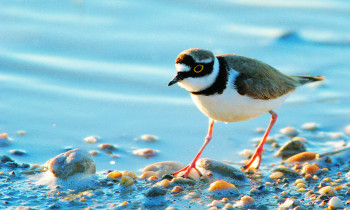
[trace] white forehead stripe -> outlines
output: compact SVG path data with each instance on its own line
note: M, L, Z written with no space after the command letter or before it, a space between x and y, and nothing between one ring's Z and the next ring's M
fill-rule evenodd
M206 59L200 60L196 60L196 63L210 63L214 60L212 58L208 58Z
M188 66L184 64L175 64L175 65L177 72L186 72L190 71L191 68Z

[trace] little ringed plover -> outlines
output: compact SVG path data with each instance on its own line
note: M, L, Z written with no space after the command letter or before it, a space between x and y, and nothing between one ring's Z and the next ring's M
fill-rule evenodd
M211 51L205 49L193 48L181 52L176 59L175 64L177 72L176 76L171 80L168 87L176 83L183 88L190 92L192 99L199 110L209 117L209 129L204 143L191 163L187 166L174 174L184 171L184 177L187 177L193 168L200 174L195 165L198 159L206 146L212 138L213 126L215 121L230 122L236 122L250 120L268 112L271 114L271 121L262 139L250 161L243 168L248 169L256 160L255 167L258 168L261 162L263 147L271 129L276 121L278 115L273 110L279 108L286 99L298 86L317 81L321 81L324 78L320 76L286 76L274 68L258 60L251 58L233 54L224 54L215 56Z

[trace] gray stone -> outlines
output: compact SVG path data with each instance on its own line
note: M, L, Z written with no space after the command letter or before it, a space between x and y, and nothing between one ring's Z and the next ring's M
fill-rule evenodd
M230 165L211 159L206 158L202 158L197 161L196 166L200 170L204 169L204 171L209 171L212 173L220 175L224 177L226 177L230 178L234 180L242 181L246 181L247 179L245 175L241 170L234 167Z
M83 150L79 149L74 149L63 153L62 153L54 158L50 159L47 164L48 165L48 169L52 172L54 176L62 179L66 179L71 176L75 174L81 173L90 174L95 174L96 170L95 164L93 159L91 155L87 152Z
M147 197L153 197L162 196L166 194L166 190L162 188L158 187L154 187L150 188L150 189L146 191L144 195Z
M305 147L304 143L299 140L295 139L293 139L287 142L276 152L275 156L278 157L282 157L283 161L284 160L296 154L298 154L306 151L306 147Z

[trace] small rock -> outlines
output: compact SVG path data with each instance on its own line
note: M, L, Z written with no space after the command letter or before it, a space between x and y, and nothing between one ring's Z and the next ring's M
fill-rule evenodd
M279 166L275 168L271 171L274 172L282 172L284 175L289 176L296 177L294 176L299 176L299 174L294 170L288 167L284 166Z
M134 182L133 178L132 178L128 176L122 176L120 181L120 185L127 187L128 187L134 184Z
M333 187L329 186L324 186L326 187L322 187L319 191L319 192L321 195L334 196L336 193L336 191Z
M196 183L196 181L192 179L189 179L180 177L176 177L174 178L173 178L171 182L174 184L185 185L195 185Z
M16 132L18 133L16 134L21 135L26 135L26 131L20 130Z
M314 131L318 129L319 125L317 123L313 122L308 122L310 123L306 123L302 125L302 129L310 131Z
M3 133L1 134L0 135L0 147L3 147L8 146L12 143L11 142L8 137L7 133Z
M210 173L232 179L232 181L238 181L236 182L246 181L247 179L245 175L241 170L234 167L230 165L211 159L205 158L201 158L203 159L199 159L196 163L196 167L204 174L207 174L209 170L211 172Z
M165 161L156 163L146 166L143 170L143 172L147 174L153 173L151 174L154 175L158 177L162 177L167 174L172 174L176 172L185 167L185 165L179 162L173 161Z
M342 208L344 205L342 200L335 196L333 197L329 200L328 204L331 209L335 209Z
M145 134L141 136L141 140L143 141L150 142L155 142L159 139L157 138L159 137L152 135Z
M289 137L294 137L298 135L298 131L293 127L289 126L289 127L282 128L280 131L281 133Z
M287 198L284 203L280 204L279 207L282 208L288 208L286 209L291 208L295 206L296 206L296 205L293 199L289 198Z
M297 140L293 139L287 142L276 152L275 156L278 157L282 157L283 161L284 160L294 155L299 153L307 151L306 150L306 148L302 141Z
M216 181L210 184L210 186L208 190L208 191L212 192L223 191L227 191L236 193L238 191L234 184L227 182L223 180L220 180Z
M176 194L184 190L184 187L180 185L178 185L174 186L174 187L171 192L171 193Z
M309 164L305 164L302 169L302 174L316 174L318 172L319 168L317 165Z
M350 135L350 125L347 125L344 130L347 135Z
M264 133L265 131L265 129L263 128L256 128L255 132L258 133Z
M251 150L249 149L245 149L243 150L238 154L240 155L248 158L253 157L251 156L255 153Z
M4 155L3 155L1 156L0 157L0 162L5 163L9 162L13 162L15 161L8 156Z
M317 156L317 153L306 151L307 152L302 152L294 155L290 157L285 161L287 162L302 162L314 160Z
M95 164L91 155L87 152L83 150L79 149L75 149L61 154L49 160L47 163L49 171L51 171L55 177L62 178L60 179L65 179L75 174L80 173L91 174L95 174L96 170Z
M116 146L109 144L101 144L100 143L99 148L106 151L113 151L117 149Z
M97 141L101 138L97 136L87 136L89 137L85 137L84 140L85 143L97 143Z
M133 151L133 154L137 156L148 158L156 155L156 154L155 150L147 148L143 148L145 149L138 149Z
M10 153L13 155L22 156L27 154L25 150L22 150L17 149L13 150L10 150Z
M122 173L118 171L113 171L109 173L108 173L107 177L113 179L117 179L122 177Z
M209 204L206 206L211 206L209 207L214 206L218 208L222 208L223 206L223 204L218 200L214 200Z
M252 196L246 195L242 197L234 206L235 207L253 208L255 206L255 202L254 198L250 197Z
M197 192L191 192L189 193L185 196L183 196L187 199L200 198L200 194Z
M283 173L279 171L275 172L273 172L269 177L272 179L279 179L283 177Z
M147 197L153 197L162 196L166 194L166 190L162 188L158 187L154 187L150 188L150 189L146 191L144 195Z

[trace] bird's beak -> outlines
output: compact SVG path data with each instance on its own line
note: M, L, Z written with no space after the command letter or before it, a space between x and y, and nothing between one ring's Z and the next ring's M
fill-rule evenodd
M184 79L182 75L180 73L176 73L178 74L172 79L168 85L169 86L170 86Z

